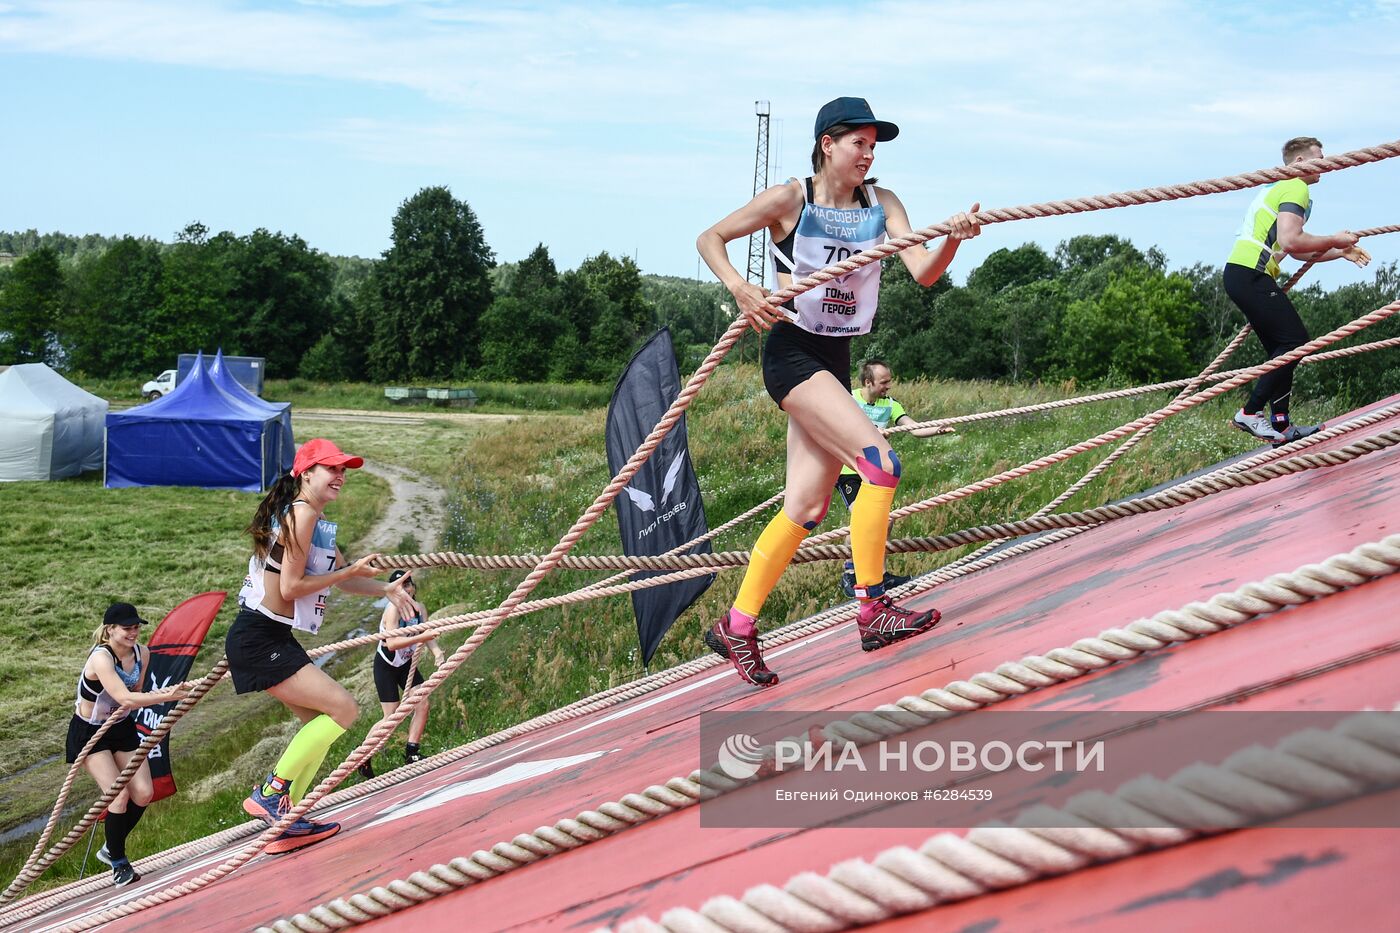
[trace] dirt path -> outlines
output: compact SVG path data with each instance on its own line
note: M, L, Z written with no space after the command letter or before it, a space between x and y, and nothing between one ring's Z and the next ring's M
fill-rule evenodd
M379 462L366 461L363 467L365 471L386 481L390 486L391 500L383 515L360 544L360 553L373 552L392 553L406 534L412 534L418 543L420 551L437 551L446 523L446 493L444 489L424 476L403 468Z

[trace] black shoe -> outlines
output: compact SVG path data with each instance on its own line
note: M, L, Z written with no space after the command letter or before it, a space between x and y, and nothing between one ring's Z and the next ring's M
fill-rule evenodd
M846 570L842 572L841 583L841 591L848 598L852 599L856 598L855 588L856 582L854 571ZM886 572L883 579L882 586L885 592L912 580L912 576L902 576Z
M913 579L912 576L895 575L886 571L883 581L883 587L886 592L909 582Z
M366 779L372 779L376 776L372 766L372 760L368 758L357 769L359 774Z
M855 594L854 589L856 585L855 575L853 570L844 570L841 576L840 583L841 591L846 598L851 599L855 599Z
M134 869L128 860L123 859L115 862L113 866L113 883L115 887L121 887L140 880L140 876Z
M113 866L113 861L109 853L107 845L105 843L96 853L96 858L102 863L108 866Z
M419 751L410 752L405 749L405 764L410 765L414 764L422 760L425 756Z
M1278 431L1281 439L1272 442L1272 446L1276 448L1313 435L1324 429L1325 425L1302 426L1294 425L1288 425Z

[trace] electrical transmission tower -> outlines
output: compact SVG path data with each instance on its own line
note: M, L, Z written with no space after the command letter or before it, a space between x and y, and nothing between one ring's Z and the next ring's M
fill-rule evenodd
M770 103L766 100L755 101L755 112L758 118L758 128L753 187L753 195L757 195L768 188L769 174L769 135ZM762 286L765 279L766 229L761 229L750 235L748 253L747 278L749 282Z

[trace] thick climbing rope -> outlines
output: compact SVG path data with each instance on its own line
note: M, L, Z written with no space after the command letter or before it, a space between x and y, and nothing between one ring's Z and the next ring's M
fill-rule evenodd
M656 691L724 663L710 654L628 683L621 684L470 743L440 753L416 765L405 767L337 792L325 800L328 805L341 804L546 727L609 708ZM895 592L910 596L1087 531L1090 527L1079 527L1051 533L1005 548L970 565L951 564L898 588ZM1394 404L1351 419L1283 449L1274 449L1222 468L1211 475L1239 472L1279 459L1303 447L1320 444L1400 414L1400 404ZM264 824L252 821L211 836L185 843L137 862L136 867L144 874L168 868L256 833ZM109 886L107 880L95 877L33 896L0 917L0 924L7 925L37 916L64 900L89 894ZM850 620L854 612L845 604L763 634L763 643L769 650Z
M1250 367L1208 389L1174 401L1156 411L1101 434L997 475L895 510L890 514L897 519L958 500L1044 468L1159 423L1180 412L1204 403L1267 372L1296 361L1315 351L1345 338L1400 311L1400 301L1394 301L1257 367ZM534 555L482 556L440 552L435 554L389 556L380 558L379 563L389 567L461 566L500 569L523 566L537 560ZM568 568L605 569L622 566L655 569L671 566L695 566L714 559L712 566L719 565L722 555L700 555L661 557L584 556L568 558L555 557L555 564ZM805 550L848 535L849 527L842 527L814 536L793 560L801 560Z
M592 525L674 426L716 367L747 327L744 317L737 317L633 456L539 565L535 567L504 601L424 684L408 692L397 711L374 725L363 743L305 798L265 834L270 839L309 810L327 792L384 743L400 721L464 661L503 622ZM1306 174L1320 174L1400 156L1400 140L1343 154L1220 179L1085 198L979 212L973 217L979 225L1145 204L1243 189ZM948 224L939 224L887 242L820 271L767 297L774 307L818 285L901 250L952 232ZM211 880L235 869L256 853L256 845L203 876ZM159 903L178 895L159 892L124 906L125 916L147 901ZM124 770L116 782L122 785L131 776Z
M1216 385L1100 435L988 478L895 510L890 515L895 520L958 500L1104 445L1222 394L1282 365L1296 361L1320 348L1345 338L1400 311L1400 300L1396 300L1260 366L1242 370L1239 374ZM813 545L847 535L850 529L840 528L809 539Z
M939 552L982 541L999 540L1051 530L1084 526L1096 526L1116 519L1183 506L1204 497L1308 470L1340 465L1400 443L1400 428L1362 439L1337 450L1298 456L1244 472L1216 474L1188 481L1156 494L1071 513L1039 512L1025 519L958 530L936 536L887 540L886 553L898 554ZM629 568L640 570L683 570L696 572L639 582L659 585L719 570L740 568L748 564L750 551L733 551L690 555L630 556L618 555L575 558L564 566L594 569ZM796 564L851 558L850 545L816 545L799 549L791 560ZM557 597L557 606L595 597L600 593L584 590ZM504 562L518 561L520 567L537 558L533 555L492 558ZM451 619L481 619L482 612Z
M1032 414L1037 414L1104 401L1130 398L1162 391L1179 389L1191 383L1195 377L1089 394L1010 408L912 423L883 429L885 434L890 435L938 427L947 427ZM1299 360L1298 364L1302 366L1349 357L1372 351L1400 347L1400 337L1392 337L1315 354ZM1213 374L1205 381L1218 382L1238 376L1247 370L1238 369Z
M863 743L922 728L950 713L966 713L1092 673L1156 650L1224 631L1255 618L1340 592L1400 571L1400 535L1394 535L1329 558L1174 610L1167 610L1043 654L1001 664L992 670L879 707L854 719L830 724L823 730L829 738ZM258 931L320 933L364 923L603 838L758 781L732 779L717 764L670 780L510 840L347 898L336 899L298 915L278 921Z
M697 909L679 908L666 911L657 922L645 917L618 924L615 933L747 933L751 931L837 931L1021 886L1043 879L1283 818L1318 806L1357 798L1400 781L1400 722L1393 712L1359 712L1327 730L1307 729L1285 736L1271 749L1255 744L1236 752L1217 765L1200 762L1181 769L1165 781L1146 773L1110 793L1093 792L1074 795L1058 808L1041 805L1026 809L1011 826L990 824L973 828L964 835L946 831L927 838L917 849L894 846L867 860L854 859L834 864L825 875L801 872L780 887L766 884L752 887L739 898L714 896ZM1202 813L1216 829L1199 829Z

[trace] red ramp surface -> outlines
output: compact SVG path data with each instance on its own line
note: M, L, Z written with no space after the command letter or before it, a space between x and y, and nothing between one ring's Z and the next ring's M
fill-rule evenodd
M920 602L940 607L946 621L926 636L874 653L863 653L850 623L813 635L766 655L783 682L763 692L744 685L728 667L700 674L610 709L537 731L335 809L315 813L344 823L341 835L290 856L262 857L196 893L110 924L109 929L247 930L490 846L699 768L699 715L710 710L866 710L1145 617L1313 563L1400 531L1400 450L1391 448L1338 467L1319 469L1202 499L1179 509L1123 519L940 587ZM1400 860L1400 830L1279 828L1233 832L887 922L891 928L960 930L1245 928L1398 927L1400 912L1390 886ZM919 847L931 829L706 829L695 806L372 922L377 929L593 929L743 891L899 846ZM999 704L1001 710L1390 709L1400 701L1400 579L1393 575ZM235 846L160 872L120 892L103 891L56 906L30 927L48 930L196 876L229 856ZM1396 417L1310 450L1337 448L1362 436L1400 427Z

